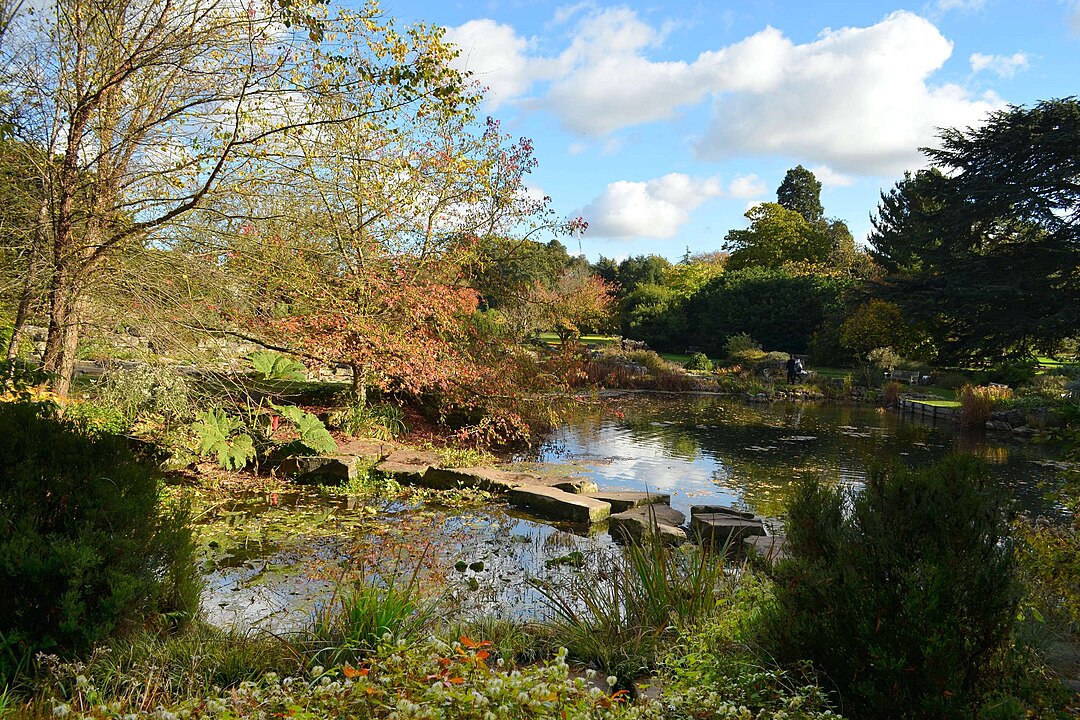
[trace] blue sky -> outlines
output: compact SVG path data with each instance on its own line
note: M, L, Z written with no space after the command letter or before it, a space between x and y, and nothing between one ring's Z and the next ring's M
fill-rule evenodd
M925 162L916 148L935 144L936 128L978 125L991 110L1080 93L1080 0L935 0L918 4L802 1L569 3L528 0L464 2L390 0L382 9L401 20L440 24L463 51L459 62L490 90L483 112L499 119L510 134L532 138L540 165L529 183L552 197L559 214L584 217L591 224L579 244L589 259L656 253L676 261L689 248L693 253L720 249L727 230L747 226L742 214L757 201L772 201L787 169L802 163L824 183L822 198L827 215L847 221L858 241L866 235L880 191Z

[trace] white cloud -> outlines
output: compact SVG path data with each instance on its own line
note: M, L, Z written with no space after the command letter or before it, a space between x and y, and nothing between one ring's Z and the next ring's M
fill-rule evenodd
M985 6L986 0L938 0L934 3L933 7L938 13L942 13L954 10L958 10L968 12L975 12L980 10Z
M1069 13L1067 18L1067 22L1070 30L1073 35L1080 36L1080 1L1074 0L1070 5Z
M820 165L809 168L814 174L817 180L821 182L824 187L849 187L855 184L854 178L836 171L826 165Z
M732 197L740 199L758 199L767 192L766 184L755 174L736 176L729 185L728 194Z
M931 77L952 54L952 45L929 20L905 11L895 12L873 26L826 31L815 41L798 45L770 26L736 43L684 60L653 61L648 54L663 44L670 26L652 26L625 6L595 10L579 5L563 15L572 22L573 38L565 49L547 57L532 52L537 43L519 37L511 27L479 19L449 30L447 36L464 47L463 60L496 94L496 102L518 101L525 108L552 112L567 131L595 138L609 136L622 128L674 118L678 113L712 99L713 119L695 146L700 158L713 160L751 154L778 154L826 165L840 172L890 175L923 163L917 147L933 144L938 127L977 125L988 112L1005 106L993 92L977 98L959 84L932 84Z
M1017 52L1010 56L998 55L988 55L980 53L975 53L970 56L969 61L973 72L990 71L1003 78L1011 78L1020 70L1028 69L1029 59L1027 53Z
M752 61L768 52L773 73L766 80L759 76L757 84L716 97L711 125L696 147L701 158L718 159L747 154L779 154L803 158L842 172L889 175L924 163L917 147L933 144L938 127L977 125L989 111L1005 106L995 94L973 99L965 88L951 84L932 87L927 78L949 58L953 47L930 22L911 13L899 12L868 28L848 28L827 32L814 42L797 46L770 29L755 36L766 49L749 55ZM737 78L748 73L742 63L729 56L725 61ZM734 46L720 54L733 55Z
M589 222L589 235L617 239L644 238L666 239L676 236L679 230L690 218L690 211L709 199L723 194L718 178L696 178L680 173L672 173L646 182L620 181L610 183L603 193L582 209L580 214Z

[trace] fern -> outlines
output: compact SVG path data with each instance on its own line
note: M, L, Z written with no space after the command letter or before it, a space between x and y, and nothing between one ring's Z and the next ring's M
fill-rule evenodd
M307 367L295 359L270 351L260 350L253 353L248 357L255 372L265 379L274 380L281 380L304 381L306 376Z
M238 470L243 468L257 456L252 438L241 421L228 415L224 411L211 409L200 414L193 427L200 441L198 451L200 455L216 455L219 465L227 469Z

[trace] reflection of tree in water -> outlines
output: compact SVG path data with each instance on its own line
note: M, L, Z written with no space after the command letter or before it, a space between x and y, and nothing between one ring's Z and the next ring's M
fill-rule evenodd
M680 461L713 464L711 475L719 490L740 498L747 508L765 516L781 516L794 481L812 476L843 485L861 485L867 467L876 462L896 461L914 467L932 464L952 450L975 454L993 464L995 474L1020 497L1024 507L1037 513L1050 510L1037 483L1049 473L1028 461L1029 456L1042 456L1042 450L1023 445L1014 446L980 434L961 434L949 426L934 427L908 421L897 415L866 406L788 403L767 405L749 404L736 399L702 396L620 398L617 406L591 410L574 429L579 442L593 455L609 455L604 446L607 433L615 432L623 443L653 449Z

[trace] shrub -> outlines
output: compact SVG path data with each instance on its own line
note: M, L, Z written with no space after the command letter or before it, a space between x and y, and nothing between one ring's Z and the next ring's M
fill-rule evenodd
M713 364L706 354L701 352L694 352L684 367L688 370L704 372L711 372L713 369Z
M847 716L868 718L969 717L987 680L990 659L1004 647L1009 638L1019 599L1014 550L1000 496L988 488L984 466L968 456L952 456L938 465L918 471L896 466L871 468L863 492L851 495L810 480L799 487L789 510L788 533L790 559L776 566L775 605L764 615L760 628L763 640L785 661L810 660L836 684Z
M330 412L327 422L328 427L341 430L355 437L367 437L385 441L389 441L408 433L408 428L403 410L398 406L387 404L365 404L361 405L353 403Z
M934 384L942 388L956 390L972 381L968 376L961 373L953 372L947 372L935 376Z
M737 353L748 350L761 350L761 345L757 342L747 333L738 333L729 337L724 345L726 357L733 358Z
M153 415L167 425L177 422L189 421L194 417L196 405L192 388L188 378L171 368L146 364L141 364L131 367L114 366L108 369L100 382L95 399L97 405L106 407L122 414L129 426L145 415Z
M885 407L893 407L898 404L902 389L900 384L895 381L889 381L884 388L882 398L882 405Z
M193 549L184 511L163 508L159 494L159 476L153 466L136 461L122 437L89 434L60 419L49 406L5 402L0 405L0 613L0 678L12 675L20 657L41 650L73 651L83 649L125 627L160 613L191 613L197 609L198 589L192 562Z
M1035 377L1038 367L1037 363L1033 360L999 364L978 375L982 382L1004 384L1014 388L1028 382Z
M1012 390L1006 386L980 386L966 385L961 388L959 395L961 404L958 422L967 426L978 427L984 425L990 417L993 410L1001 406L1013 397Z

